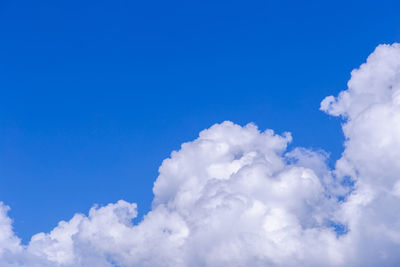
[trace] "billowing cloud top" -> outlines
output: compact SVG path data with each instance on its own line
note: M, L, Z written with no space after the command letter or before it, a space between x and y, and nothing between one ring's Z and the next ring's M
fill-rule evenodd
M330 96L321 101L321 109L331 115L344 117L345 150L333 171L326 166L326 152L297 148L287 152L287 144L292 140L289 132L279 136L271 130L261 131L252 123L242 127L231 122L223 122L201 132L196 140L186 143L162 163L153 190L155 196L152 209L139 224L133 225L131 220L137 216L136 205L122 201L102 207L93 207L88 215L76 214L70 221L62 221L49 233L37 233L25 247L12 231L11 220L7 215L8 206L0 204L0 266L236 266L395 266L400 264L400 44L379 46L363 65L353 72L347 88L336 97Z

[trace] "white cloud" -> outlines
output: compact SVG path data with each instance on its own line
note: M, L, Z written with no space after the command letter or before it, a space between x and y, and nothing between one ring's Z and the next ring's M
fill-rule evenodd
M400 204L398 196L400 176L400 44L378 46L373 54L369 56L367 62L358 69L352 72L352 77L348 84L348 89L340 93L338 98L328 97L321 103L321 108L331 115L342 116L347 120L342 128L346 138L345 147L342 158L336 164L336 172L338 176L349 176L356 182L354 191L337 215L343 220L348 223L351 230L347 236L354 252L353 264L362 265L369 264L375 266L382 265L391 266L400 265Z
M321 109L332 115L344 117L343 130L346 138L345 149L334 170L330 170L325 162L327 155L324 151L311 151L300 147L287 152L287 145L291 140L290 134L277 135L271 130L260 132L253 123L242 127L230 122L221 123L201 132L196 140L186 143L162 163L153 190L155 196L152 209L139 224L133 225L131 220L137 216L136 205L122 201L102 207L93 207L88 215L76 214L69 222L61 222L52 232L35 234L27 246L22 246L13 233L6 206L0 204L0 266L244 266L392 266L400 264L400 122L400 45L378 47L365 64L353 72L347 89L337 97L327 97L321 104ZM356 184L352 188L341 183L346 179L352 179Z
M1 201L0 203L0 255L4 255L6 254L19 252L20 248L19 243L20 245L20 240L16 237L14 236L11 225L12 221L11 220L7 215L7 213L9 209L9 207L4 205Z

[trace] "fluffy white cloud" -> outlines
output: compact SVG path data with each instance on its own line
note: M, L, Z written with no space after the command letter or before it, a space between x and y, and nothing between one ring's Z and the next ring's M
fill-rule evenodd
M355 183L354 191L343 205L337 216L348 224L350 231L346 237L351 244L353 253L352 261L354 265L394 266L400 264L400 200L399 196L400 188L400 44L378 46L373 54L369 56L367 62L358 69L353 71L351 79L348 83L348 89L340 93L337 99L331 96L324 99L321 104L321 109L332 115L341 116L346 120L343 126L343 131L346 138L345 147L342 157L337 163L335 171L338 177L349 176Z
M29 256L29 264L40 262L70 266L110 266L114 265L132 266L222 266L227 264L231 266L264 266L268 264L295 266L301 261L318 267L328 259L332 264L341 263L342 258L331 218L335 211L337 202L329 190L334 182L331 173L325 164L325 154L299 148L285 155L287 143L291 141L290 134L276 135L271 129L261 133L253 123L243 127L225 121L203 131L195 141L183 144L180 150L172 153L171 157L165 160L160 168L160 174L154 185L155 198L152 209L138 225L132 225L132 220L136 215L136 205L122 201L99 208L93 207L87 216L78 213L69 222L62 222L49 234L41 233L33 236L31 242L22 251Z
M392 266L400 264L400 150L400 46L396 44L378 47L365 64L353 72L347 88L336 98L329 96L321 104L321 109L332 115L344 117L343 131L346 137L345 149L334 170L330 170L326 164L326 152L298 148L287 152L287 145L291 140L290 134L277 135L272 130L260 131L252 123L242 127L230 122L221 123L201 132L196 140L186 143L162 163L153 190L155 196L152 209L139 224L133 225L131 220L137 216L136 205L122 201L102 207L93 207L87 215L77 214L70 220L61 222L51 233L40 233L32 237L29 245L23 246L13 233L6 206L0 204L0 266L7 266L253 266ZM353 180L354 185L348 186L343 181Z

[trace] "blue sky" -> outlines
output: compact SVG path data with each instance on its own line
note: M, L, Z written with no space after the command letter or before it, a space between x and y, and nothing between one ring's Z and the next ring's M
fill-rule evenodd
M71 218L75 212L86 212L95 203L102 205L122 199L138 203L140 215L149 210L153 198L152 189L161 162L183 142L193 140L199 132L215 123L229 120L242 125L252 121L262 129L271 128L279 133L291 131L295 140L292 145L324 149L331 153L331 163L340 157L343 139L339 121L318 111L320 101L326 96L344 90L352 69L359 66L378 44L395 42L400 40L400 4L396 1L309 1L305 3L297 1L100 1L0 1L0 199L12 207L10 214L14 221L14 230L26 242L33 233L50 230L61 220Z

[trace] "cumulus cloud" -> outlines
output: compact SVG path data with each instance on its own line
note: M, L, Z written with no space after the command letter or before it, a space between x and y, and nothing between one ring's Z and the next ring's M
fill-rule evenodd
M327 152L298 148L288 151L287 146L292 138L289 133L277 134L271 130L261 131L252 123L243 127L230 122L223 122L201 132L196 140L184 144L162 163L153 190L155 196L151 210L137 225L131 222L137 215L136 204L122 201L91 209L88 215L76 214L70 221L62 221L49 233L41 233L34 235L28 245L22 245L12 231L12 221L7 215L8 207L0 203L0 266L236 266L392 266L400 264L400 149L400 45L380 45L359 69L353 71L347 89L337 97L329 96L322 101L321 109L330 115L343 117L343 131L346 139L344 152L332 171L326 164Z
M354 254L352 259L353 265L379 265L394 266L400 264L400 204L399 192L400 187L400 44L378 46L374 52L368 57L367 62L358 69L353 71L351 79L348 83L348 89L340 93L337 98L330 96L324 99L321 104L321 109L334 116L341 116L346 120L343 126L343 131L346 138L345 149L341 159L337 162L335 172L338 177L350 177L356 184L353 192L342 206L338 216L348 224L350 231L347 237L351 245Z

